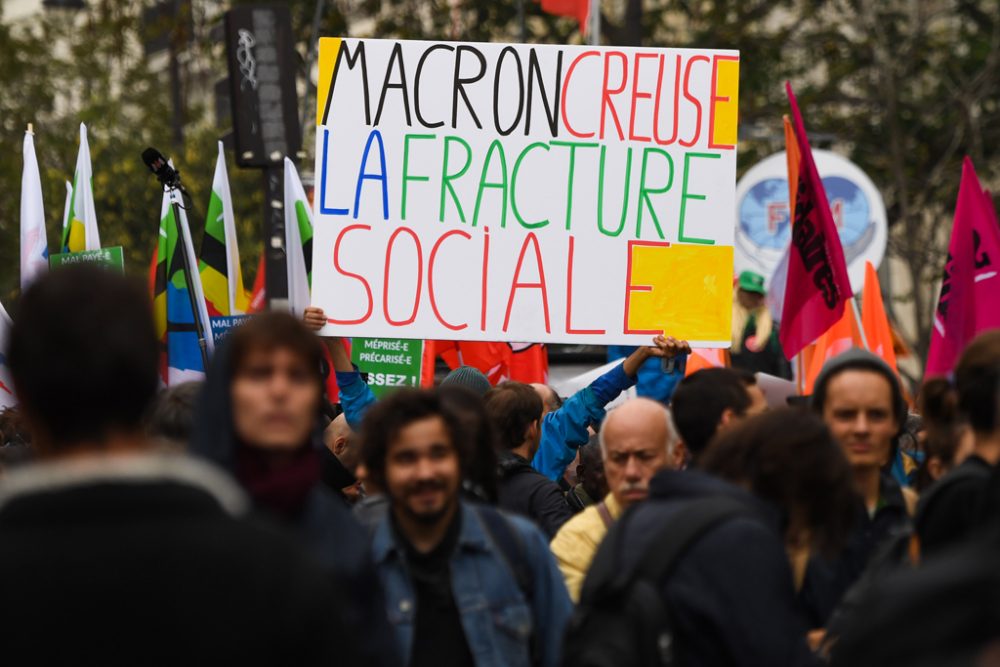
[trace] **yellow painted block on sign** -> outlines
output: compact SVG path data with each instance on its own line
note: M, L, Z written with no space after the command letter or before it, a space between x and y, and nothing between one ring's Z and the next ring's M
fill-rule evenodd
M714 342L728 346L731 336L733 258L733 247L641 242L633 241L629 248L629 269L625 316L627 333L664 333L679 339L703 342Z
M738 57L717 57L715 63L714 93L711 112L713 124L712 129L711 144L715 146L735 146L737 142L739 75L739 62Z
M316 122L317 126L322 125L324 113L327 104L335 66L342 42L342 38L321 38L319 43L317 91L317 113Z

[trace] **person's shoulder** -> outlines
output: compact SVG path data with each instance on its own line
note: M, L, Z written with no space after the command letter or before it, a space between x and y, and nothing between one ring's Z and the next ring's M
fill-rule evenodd
M590 505L569 519L560 529L552 540L552 545L555 549L557 544L569 540L576 540L590 538L604 525L596 505Z
M540 528L532 521L522 516L494 507L481 506L480 511L494 512L500 515L517 535L519 539L529 553L537 550L540 543L543 550L548 551L548 542Z

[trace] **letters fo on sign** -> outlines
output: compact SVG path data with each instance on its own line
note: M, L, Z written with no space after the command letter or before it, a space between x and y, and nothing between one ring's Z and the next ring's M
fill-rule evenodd
M663 331L701 346L728 346L730 331L739 57L734 51L475 44L323 38L320 43L313 281L313 302L327 312L326 334L441 339L635 344Z

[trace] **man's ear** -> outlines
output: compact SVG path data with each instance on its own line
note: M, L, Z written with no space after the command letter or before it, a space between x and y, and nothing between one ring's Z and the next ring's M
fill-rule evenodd
M678 440L674 445L672 455L668 463L668 467L674 470L680 470L684 469L685 463L688 457L688 451L686 446L682 440Z
M332 452L333 450L334 455L338 456L344 452L347 448L348 442L347 436L341 435L334 439L333 447Z
M735 412L730 408L725 408L722 413L720 417L719 424L720 427L724 427L729 425L735 417Z
M531 422L527 428L525 434L525 441L533 441L539 439L540 425L540 420L536 420Z

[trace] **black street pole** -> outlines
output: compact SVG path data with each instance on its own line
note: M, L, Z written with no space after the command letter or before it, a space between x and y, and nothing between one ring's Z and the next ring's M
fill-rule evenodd
M277 163L263 168L264 191L265 195L264 214L265 291L270 310L287 310L288 294L287 267L284 200L284 163Z
M518 0L517 7L517 13L519 28L519 41L526 44L527 40L526 22L524 0Z

